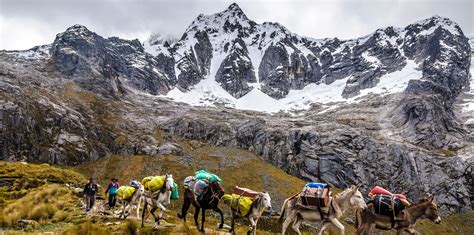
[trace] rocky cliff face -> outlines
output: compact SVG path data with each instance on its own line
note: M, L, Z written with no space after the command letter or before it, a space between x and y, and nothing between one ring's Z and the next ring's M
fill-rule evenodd
M80 84L87 89L95 91L99 90L107 95L119 93L123 93L130 89L142 91L155 95L168 92L176 83L176 79L173 73L167 69L172 60L160 57L155 57L145 52L141 44L138 40L128 41L114 37L106 39L90 31L83 26L76 25L67 29L65 32L58 34L52 45L51 52L51 59L58 72Z
M473 209L474 140L469 116L472 103L472 86L470 82L471 50L468 41L456 23L441 17L433 17L402 28L389 27L362 38L344 41L333 39L317 40L296 35L277 23L256 23L249 19L236 4L215 15L197 17L178 41L155 40L146 44L115 38L104 38L77 24L59 34L51 45L40 46L24 51L0 51L0 159L11 161L22 160L72 165L113 154L154 156L166 153L181 154L183 146L177 146L174 140L181 138L195 139L219 146L239 147L253 152L291 174L307 180L323 181L338 187L344 187L354 182L364 182L367 186L382 185L416 200L424 193L435 193L445 213ZM195 104L232 103L237 107L268 107L281 105L303 107L304 111L272 114L219 107L195 107L171 101L169 97Z

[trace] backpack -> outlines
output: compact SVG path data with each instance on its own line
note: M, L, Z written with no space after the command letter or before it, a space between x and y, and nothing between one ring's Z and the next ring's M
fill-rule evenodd
M114 186L113 186L108 190L110 191L108 191L110 195L116 195L116 193L118 189Z

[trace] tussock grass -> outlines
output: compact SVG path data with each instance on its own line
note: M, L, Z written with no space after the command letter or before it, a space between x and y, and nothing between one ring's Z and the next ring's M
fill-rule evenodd
M0 190L0 226L3 228L19 228L18 220L32 220L36 221L34 228L47 224L67 221L74 216L80 213L80 204L79 199L66 184L82 184L86 181L85 177L76 172L51 166L47 164L30 164L18 163L0 162L0 181L1 185Z
M36 221L40 224L55 223L68 220L73 209L77 207L78 198L72 193L70 189L64 186L56 184L49 185L46 185L32 190L23 197L9 204L1 211L0 221L1 227L13 228L18 227L18 220L32 220Z

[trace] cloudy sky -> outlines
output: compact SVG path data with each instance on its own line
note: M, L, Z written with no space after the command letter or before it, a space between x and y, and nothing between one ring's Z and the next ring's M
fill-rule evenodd
M0 49L26 49L36 45L52 43L56 34L75 24L81 24L103 36L118 36L124 38L145 40L152 32L179 37L194 18L201 13L212 14L223 10L234 1L215 0L33 0L0 0ZM435 15L439 15L450 18L458 23L467 35L474 35L474 0L323 0L236 0L248 17L259 23L267 21L279 22L295 33L315 38L336 37L343 39L359 37L370 33L379 28L391 25L403 27L415 21Z

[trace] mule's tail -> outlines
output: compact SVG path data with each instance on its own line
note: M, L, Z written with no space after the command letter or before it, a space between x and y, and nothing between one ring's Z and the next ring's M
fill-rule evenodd
M282 207L280 212L280 216L278 222L281 223L283 222L283 218L285 217L285 214L288 202L291 198L287 198L289 199L285 199L285 200Z

